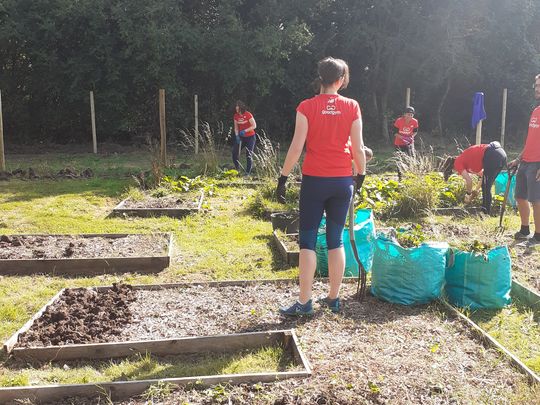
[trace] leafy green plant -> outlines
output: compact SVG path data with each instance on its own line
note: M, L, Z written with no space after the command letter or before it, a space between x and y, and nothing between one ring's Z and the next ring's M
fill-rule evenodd
M213 194L215 187L214 183L201 176L197 176L194 178L190 178L186 176L179 176L175 178L168 176L164 176L160 182L160 187L168 189L172 192L178 192L183 193L202 189L209 195Z
M432 173L420 176L413 174L407 174L402 182L402 186L396 200L394 215L404 218L414 218L424 216L431 210L438 207L440 201L439 196L439 190L442 188L443 180L439 173Z
M359 202L356 207L356 209L365 208L370 208L378 215L383 216L392 212L396 206L398 196L401 188L398 182L394 180L386 180L378 178L370 178L368 177L362 187L360 194Z
M493 245L487 242L482 242L478 240L475 239L472 243L467 243L462 246L462 250L467 252L471 252L471 253L484 256L487 260L487 254L493 247Z
M277 181L269 181L258 187L256 191L248 202L247 207L248 211L257 218L265 218L270 212L287 211L298 209L300 189L299 186L293 183L288 183L286 194L286 204L279 203L275 197L275 192L277 184Z
M223 171L217 174L219 175L215 176L220 179L223 179L228 180L237 178L239 176L239 172L235 169L231 169L229 170Z
M442 207L454 207L461 204L464 200L466 190L464 181L458 175L452 174L439 193L440 205Z
M401 228L397 230L396 235L397 240L400 245L405 248L412 248L420 246L424 242L426 238L422 228L420 224L416 224L406 228Z

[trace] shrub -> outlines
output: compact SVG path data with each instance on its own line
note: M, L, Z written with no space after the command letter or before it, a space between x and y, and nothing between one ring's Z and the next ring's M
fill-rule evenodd
M395 215L404 218L412 218L427 215L430 210L438 207L440 200L440 191L442 187L443 181L440 174L433 173L428 175L420 176L412 174L407 174L404 179L401 187L396 199L395 210Z
M295 184L288 184L286 195L286 204L282 204L277 201L275 197L275 192L277 184L277 181L269 181L257 188L257 189L252 197L248 202L247 209L253 216L260 218L265 218L270 212L289 211L298 209L300 188Z

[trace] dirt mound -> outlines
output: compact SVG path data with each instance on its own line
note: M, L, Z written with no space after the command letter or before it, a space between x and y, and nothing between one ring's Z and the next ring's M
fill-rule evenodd
M112 288L103 292L97 292L91 289L66 289L63 295L36 320L30 329L19 336L19 346L41 346L107 342L111 336L116 336L120 334L125 325L131 321L132 314L128 304L135 300L135 296L130 285L114 283Z

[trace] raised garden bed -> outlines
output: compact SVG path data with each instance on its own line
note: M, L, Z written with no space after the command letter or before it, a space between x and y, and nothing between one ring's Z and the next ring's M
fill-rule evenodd
M72 358L83 358L100 359L130 356L135 353L156 356L181 356L191 355L196 358L202 354L219 354L251 351L271 347L281 347L294 363L293 371L262 372L169 378L147 379L135 381L125 381L103 382L91 384L74 384L4 388L0 388L0 403L17 400L29 400L39 402L59 400L66 397L77 396L91 397L105 396L111 399L119 399L139 395L153 385L160 384L169 384L177 387L192 384L199 386L218 384L257 383L272 382L285 379L308 377L311 373L310 366L299 347L298 340L293 330L283 330L281 331L248 333L216 336L174 339L94 345L77 345L67 346L60 352L55 360L64 360Z
M205 193L201 192L198 197L189 199L176 196L154 197L149 196L140 201L135 201L128 198L120 202L113 210L111 214L113 216L144 217L148 217L167 216L177 218L181 218L187 215L201 211Z
M183 336L211 336L229 333L244 333L296 327L301 345L316 373L300 382L289 380L259 385L257 380L238 386L227 386L227 397L234 403L253 403L253 393L258 393L272 399L272 403L400 403L405 397L409 403L424 403L428 397L435 404L455 401L500 403L517 395L531 403L532 392L527 387L527 376L510 366L510 362L500 358L500 351L486 348L472 337L470 326L453 317L447 317L441 304L407 307L382 302L369 295L362 304L355 300L356 285L348 282L342 286L343 313L335 315L315 304L315 316L307 319L284 319L277 312L277 306L291 303L297 296L296 280L265 281L264 280L139 286L132 287L137 299L130 304L132 318L118 337L118 341L135 340L178 339ZM180 388L160 403L166 404L191 403L212 403L212 392L187 386ZM317 281L314 286L314 298L327 292L327 284ZM93 404L92 400L76 398L78 404ZM145 404L144 399L130 399L129 404ZM111 287L96 287L95 291L107 291ZM70 400L57 403L70 404Z
M172 249L172 234L157 233L155 234L92 234L70 235L1 235L0 240L0 275L16 275L45 274L77 276L132 272L145 273L156 273L169 266Z
M286 263L292 266L298 266L299 260L298 233L286 234L276 231L273 232L273 237L278 249L278 250Z

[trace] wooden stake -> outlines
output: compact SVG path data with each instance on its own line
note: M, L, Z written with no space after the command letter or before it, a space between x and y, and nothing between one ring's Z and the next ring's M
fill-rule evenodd
M412 89L408 88L406 90L406 98L405 107L411 106L410 105L410 96L411 90Z
M95 113L94 96L93 91L90 91L90 99L91 119L92 131L93 149L93 153L97 155L97 141L96 130L95 117Z
M1 90L0 92L0 170L2 171L6 171L6 166L4 149L3 128L3 122L2 107Z
M503 91L502 115L501 122L501 146L504 147L505 135L506 112L507 102L507 88L504 88Z
M195 154L198 154L199 142L198 121L198 95L194 95L194 112L195 128L194 133L195 131Z
M480 120L477 125L476 130L476 145L478 145L481 143L482 125L483 120Z
M166 144L166 127L165 104L165 89L159 89L159 110L160 128L161 150L160 148L161 154L161 162L165 167L167 163Z

